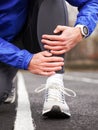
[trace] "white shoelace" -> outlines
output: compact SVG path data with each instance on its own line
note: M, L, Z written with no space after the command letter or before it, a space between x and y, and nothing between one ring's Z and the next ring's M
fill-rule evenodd
M76 93L72 90L64 87L60 85L56 86L58 85L53 83L53 85L49 85L45 86L45 84L42 84L41 87L36 88L35 91L37 93L39 93L47 89L52 89L59 90L59 91L64 93L66 95L72 97L76 97ZM47 86L48 86L48 87L47 88ZM53 95L54 95L54 94L53 93Z

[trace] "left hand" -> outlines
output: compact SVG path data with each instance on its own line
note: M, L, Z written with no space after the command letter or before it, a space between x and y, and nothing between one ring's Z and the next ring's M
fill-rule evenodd
M51 53L55 55L65 54L63 53L67 52L77 45L83 38L83 37L82 35L79 27L70 27L58 25L54 31L54 35L50 35L46 34L43 35L42 38L41 42L44 44L44 48L48 50L50 50ZM61 32L61 34L57 35L57 34Z

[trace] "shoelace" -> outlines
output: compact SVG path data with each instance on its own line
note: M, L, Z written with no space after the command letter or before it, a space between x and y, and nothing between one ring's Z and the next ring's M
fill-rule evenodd
M66 95L72 97L76 97L76 94L73 90L66 88L62 86L57 86L57 84L53 84L53 86L51 85L47 87L45 87L45 84L42 84L41 87L36 88L35 91L37 93L39 93L47 89L51 88L52 89L56 89L62 92Z

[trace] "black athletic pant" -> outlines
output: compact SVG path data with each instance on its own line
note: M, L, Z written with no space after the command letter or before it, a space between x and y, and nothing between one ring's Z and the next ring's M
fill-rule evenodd
M13 83L13 80L16 75L18 71L18 69L14 67L8 65L4 63L0 62L0 104L5 101L11 91ZM20 33L13 39L14 40L10 42L15 45L21 49L23 48L23 45L21 41L21 33Z
M30 4L28 13L28 17L24 32L23 36L23 40L24 46L26 49L32 53L36 53L45 50L41 41L42 34L53 34L53 31L57 25L68 25L68 14L67 7L65 1L65 0L33 0L28 0L30 1L29 5ZM64 67L61 67L63 68L59 71L56 72L58 73L64 73ZM63 55L57 55L64 58L65 56L65 54L61 54Z

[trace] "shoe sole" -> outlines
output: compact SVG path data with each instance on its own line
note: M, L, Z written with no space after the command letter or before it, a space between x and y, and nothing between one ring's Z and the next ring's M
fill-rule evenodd
M66 113L62 112L59 106L55 105L55 107L54 105L50 111L43 114L44 117L53 118L64 118L62 119L67 118L71 118L69 117L71 116Z

